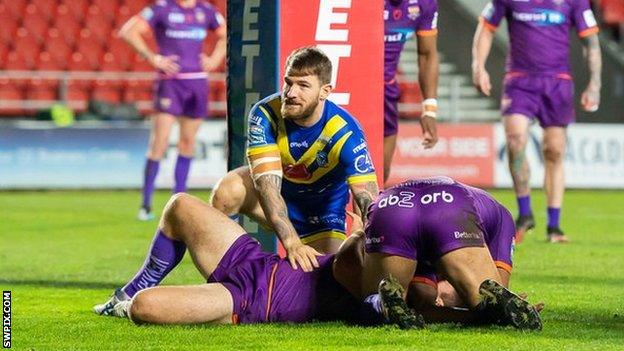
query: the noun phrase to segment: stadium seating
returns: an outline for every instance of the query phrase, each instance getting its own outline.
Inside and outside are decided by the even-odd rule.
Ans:
[[[150,112],[153,85],[152,76],[153,68],[117,36],[118,30],[130,18],[154,0],[0,0],[0,71],[8,73],[29,71],[50,72],[68,71],[69,80],[43,78],[22,73],[0,81],[0,102],[6,101],[11,103],[0,104],[0,116],[14,115],[18,116],[35,115],[37,108],[15,108],[20,102],[35,101],[45,102],[66,97],[70,106],[81,106],[77,110],[83,109],[91,98],[113,102],[137,102],[144,113]],[[225,116],[225,78],[210,83],[210,102],[220,102],[211,106],[221,106],[216,109],[210,108],[214,116]],[[126,71],[144,73],[146,78],[129,77],[118,80],[99,79],[100,75]],[[214,0],[215,5],[224,12],[226,0]],[[155,48],[156,44],[152,35],[145,39],[151,47]],[[215,39],[211,36],[206,46],[207,50],[214,46]],[[93,78],[78,77],[71,73],[86,74]],[[226,66],[222,65],[219,71],[224,72]]]

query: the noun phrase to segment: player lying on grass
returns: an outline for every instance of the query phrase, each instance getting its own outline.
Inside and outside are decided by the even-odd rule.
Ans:
[[[386,301],[392,307],[389,311],[407,309],[404,293],[414,277],[434,276],[437,270],[448,280],[461,299],[462,304],[469,308],[478,321],[512,325],[521,329],[542,329],[538,309],[505,288],[508,284],[511,267],[511,243],[514,231],[513,221],[508,211],[485,191],[464,185],[444,176],[404,182],[382,192],[369,209],[368,220],[365,230],[365,251],[362,280],[364,293],[374,293],[380,283],[388,289],[396,290],[394,301]],[[436,289],[426,289],[420,284],[412,286],[409,304],[432,313],[427,307],[435,304],[437,293]],[[428,319],[453,321],[458,318],[449,309],[435,311]],[[380,296],[371,294],[365,299],[379,311]]]
[[[362,322],[362,313],[359,301],[365,297],[379,313],[389,314],[391,321],[406,327],[421,327],[423,322],[407,309],[400,293],[402,289],[390,280],[380,285],[380,295],[369,295],[372,291],[366,285],[362,288],[362,277],[368,278],[364,283],[371,283],[371,269],[362,264],[373,262],[364,255],[362,235],[354,234],[343,244],[336,255],[327,255],[319,258],[319,268],[311,272],[295,269],[288,262],[274,254],[262,252],[258,243],[244,232],[243,228],[207,204],[186,194],[178,194],[171,199],[165,210],[145,264],[131,281],[116,292],[108,302],[94,307],[95,312],[102,315],[130,316],[137,323],[145,322],[162,324],[201,323],[228,323],[232,322],[251,323],[284,321],[303,322],[313,320],[339,319]],[[533,311],[526,302],[495,284],[488,283],[477,293],[476,300],[485,298],[477,312],[486,319],[506,324],[512,318],[511,313]],[[150,288],[136,294],[144,286],[155,286],[181,261],[186,248],[190,251],[196,266],[209,283],[195,286]],[[452,275],[454,283],[474,280],[472,272],[465,270]],[[503,303],[520,307],[509,310],[496,310]],[[383,322],[376,314],[366,319]],[[471,269],[472,261],[460,262]],[[524,328],[523,324],[511,322],[514,326]],[[529,315],[539,322],[539,315]],[[385,301],[386,309],[382,308],[381,301]],[[496,301],[486,297],[497,297]]]
[[[133,279],[121,289],[117,290],[108,302],[94,307],[94,311],[101,315],[112,315],[131,318],[135,323],[180,324],[212,323],[223,324],[277,322],[304,322],[312,320],[327,320],[342,319],[351,320],[361,304],[340,283],[347,284],[352,281],[339,275],[351,275],[350,271],[336,270],[337,261],[354,262],[340,259],[340,255],[354,255],[348,252],[349,246],[336,255],[326,255],[318,257],[319,267],[310,272],[292,267],[289,261],[275,254],[262,251],[258,242],[247,234],[238,224],[208,204],[192,196],[181,193],[173,196],[166,206],[145,263]],[[163,286],[143,289],[157,284],[180,262],[187,248],[190,253],[196,267],[209,283],[184,286]]]

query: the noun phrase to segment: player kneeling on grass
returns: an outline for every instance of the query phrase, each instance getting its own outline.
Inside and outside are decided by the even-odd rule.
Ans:
[[[362,276],[364,293],[373,293],[381,282],[382,287],[392,299],[388,300],[375,294],[369,295],[366,299],[375,309],[381,310],[380,301],[390,306],[390,315],[398,310],[399,316],[393,317],[400,322],[401,315],[410,310],[405,301],[405,290],[419,271],[427,273],[435,266],[456,290],[462,302],[480,322],[510,325],[520,329],[541,329],[541,319],[537,308],[505,288],[508,282],[511,265],[511,242],[514,231],[513,220],[507,210],[484,191],[464,185],[445,176],[404,182],[382,192],[369,209],[368,220],[365,230],[365,247],[366,251]],[[409,302],[417,307],[432,305],[438,293],[434,290],[413,294]],[[454,321],[451,314],[445,314],[441,320]]]

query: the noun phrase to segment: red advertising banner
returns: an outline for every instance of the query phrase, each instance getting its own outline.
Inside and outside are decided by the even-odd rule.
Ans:
[[[329,99],[344,107],[360,121],[365,132],[379,180],[383,179],[383,61],[384,57],[383,44],[383,1],[331,0],[280,0],[280,75],[283,79],[283,65],[288,54],[293,50],[303,46],[314,45],[322,49],[332,61],[333,68],[332,83],[335,89]]]
[[[494,133],[493,124],[438,124],[439,141],[433,149],[425,150],[421,144],[422,136],[420,125],[416,123],[402,123],[399,128],[397,144],[392,166],[391,175],[387,185],[392,185],[411,178],[419,178],[442,175],[451,177],[461,182],[476,186],[489,187],[494,186],[494,164],[495,156]]]

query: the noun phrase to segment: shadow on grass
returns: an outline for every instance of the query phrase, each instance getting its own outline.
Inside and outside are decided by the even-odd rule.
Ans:
[[[43,280],[35,280],[37,279],[30,280],[8,279],[0,279],[0,285],[8,285],[8,289],[14,286],[32,286],[48,288],[66,288],[89,289],[114,289],[124,284],[121,283],[100,282],[78,281],[65,281]]]

